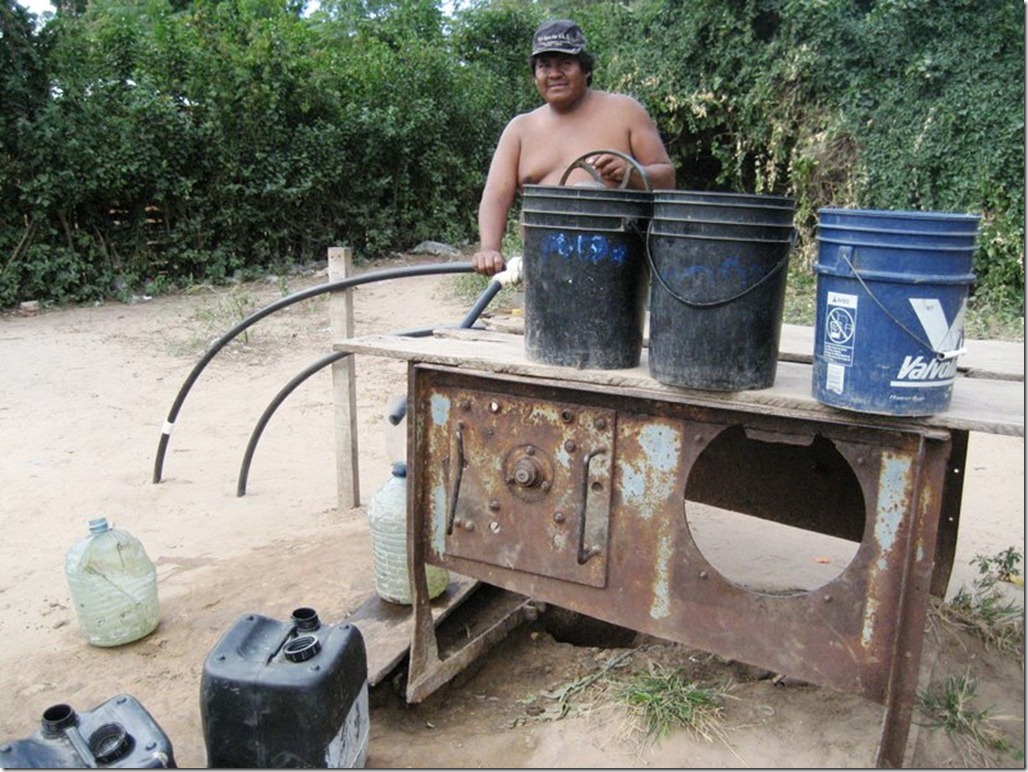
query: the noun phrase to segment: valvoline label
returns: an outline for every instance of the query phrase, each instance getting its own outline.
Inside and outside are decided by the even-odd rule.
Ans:
[[[941,303],[937,298],[910,298],[909,302],[917,318],[932,353],[928,355],[920,354],[906,355],[890,385],[894,387],[924,388],[951,384],[957,372],[957,356],[962,348],[964,323],[966,312],[966,300],[960,304],[959,310],[952,321],[948,321]]]
[[[966,293],[958,298],[939,296],[904,297],[890,309],[881,300],[881,292],[874,298],[857,285],[844,287],[851,291],[825,290],[818,306],[818,327],[815,333],[814,396],[825,404],[866,412],[902,415],[929,415],[947,409],[958,370],[957,357],[962,352],[964,323],[966,312]],[[845,280],[832,278],[842,287]],[[952,310],[947,314],[947,302]]]

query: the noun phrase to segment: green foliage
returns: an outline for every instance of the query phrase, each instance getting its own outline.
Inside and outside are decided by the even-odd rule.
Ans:
[[[28,299],[68,301],[108,297],[130,289],[225,280],[238,272],[322,260],[329,244],[350,243],[359,259],[383,256],[429,238],[460,244],[476,238],[476,207],[493,148],[508,119],[539,104],[527,65],[531,32],[547,15],[570,16],[582,23],[598,62],[593,86],[634,94],[653,115],[676,164],[680,188],[783,193],[797,198],[800,238],[793,277],[811,278],[818,208],[830,206],[975,212],[983,217],[971,308],[995,323],[987,331],[1015,329],[1024,312],[1024,10],[1002,0],[642,0],[630,3],[607,0],[470,0],[446,17],[438,0],[326,0],[308,15],[301,0],[96,0],[66,3],[42,28],[13,0],[3,0],[0,50],[0,308]]]
[[[997,752],[1009,749],[1009,745],[990,714],[990,710],[976,707],[977,681],[968,675],[948,677],[942,687],[941,691],[926,691],[917,693],[917,706],[924,719],[922,723],[932,729],[943,729],[954,741],[959,749],[965,764],[976,766],[1000,766]]]
[[[972,563],[980,573],[969,588],[962,586],[950,602],[939,610],[941,618],[949,623],[971,631],[980,637],[986,644],[1014,654],[1024,659],[1024,615],[1023,592],[1024,582],[1020,567],[1023,556],[1020,550],[1010,547],[993,556],[976,555]],[[1022,594],[1020,600],[1010,597],[1005,584],[1021,586]]]
[[[657,667],[651,672],[636,672],[622,682],[618,691],[619,699],[642,719],[647,737],[656,740],[668,734],[674,729],[685,728],[708,741],[725,738],[725,731],[722,725],[724,717],[724,696],[729,688],[705,686],[690,679],[686,670]]]

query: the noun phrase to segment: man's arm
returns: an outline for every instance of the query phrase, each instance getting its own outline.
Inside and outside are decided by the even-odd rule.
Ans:
[[[652,189],[675,189],[676,173],[654,122],[645,109],[638,101],[627,95],[612,95],[618,102],[618,113],[625,120],[630,153],[646,173]],[[639,174],[622,159],[609,155],[598,157],[595,165],[606,178],[619,185],[625,174],[631,174],[628,187],[643,190],[645,186]]]
[[[630,142],[633,155],[648,175],[652,189],[674,189],[676,181],[675,171],[655,123],[643,106],[635,100],[631,99],[638,108],[633,113],[633,120],[630,126]],[[638,188],[644,187],[640,180]]]
[[[477,272],[487,275],[492,275],[504,269],[505,263],[502,253],[502,241],[506,232],[508,216],[516,194],[518,185],[518,169],[520,153],[520,140],[514,118],[505,129],[494,152],[478,211],[480,246],[472,261]]]

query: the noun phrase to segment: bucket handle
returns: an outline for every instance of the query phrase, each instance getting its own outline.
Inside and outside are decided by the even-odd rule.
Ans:
[[[651,221],[645,233],[645,253],[650,272],[669,295],[680,303],[693,308],[714,308],[733,302],[756,290],[772,278],[786,266],[791,252],[797,240],[797,235],[794,229],[789,250],[781,260],[769,271],[753,284],[732,296],[727,298],[708,302],[694,301],[681,296],[673,290],[659,272],[652,258],[650,247],[650,237],[652,230],[653,222]]]
[[[636,171],[642,180],[646,192],[652,192],[652,187],[649,179],[643,167],[635,159],[628,155],[616,150],[605,149],[591,151],[582,155],[571,163],[567,168],[561,178],[559,184],[563,186],[571,172],[577,168],[581,168],[588,172],[595,181],[606,187],[597,168],[586,160],[598,155],[607,154],[618,156],[628,163],[628,172],[624,175],[619,188],[623,190],[627,188],[630,180],[632,171]]]
[[[875,303],[900,329],[921,346],[931,351],[939,361],[948,361],[956,358],[966,353],[966,348],[962,347],[949,351],[939,351],[930,343],[904,325],[879,299],[871,290],[853,264],[850,258],[854,250],[852,246],[846,245],[839,247],[838,253],[866,293]]]

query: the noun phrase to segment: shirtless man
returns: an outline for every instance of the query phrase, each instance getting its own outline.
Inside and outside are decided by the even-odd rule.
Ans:
[[[653,189],[674,189],[676,174],[653,120],[638,101],[629,96],[590,89],[593,59],[585,50],[586,41],[582,30],[571,21],[561,20],[543,23],[534,34],[531,61],[536,87],[546,104],[512,119],[504,129],[493,156],[479,207],[480,248],[472,260],[476,272],[492,276],[506,266],[501,249],[510,207],[525,184],[557,185],[569,166],[584,154],[596,149],[615,150],[634,158],[646,173]],[[626,174],[630,174],[628,188],[645,189],[641,178],[621,156],[600,154],[588,160],[609,188],[619,187]],[[585,169],[575,168],[564,183],[570,185],[595,181]]]

